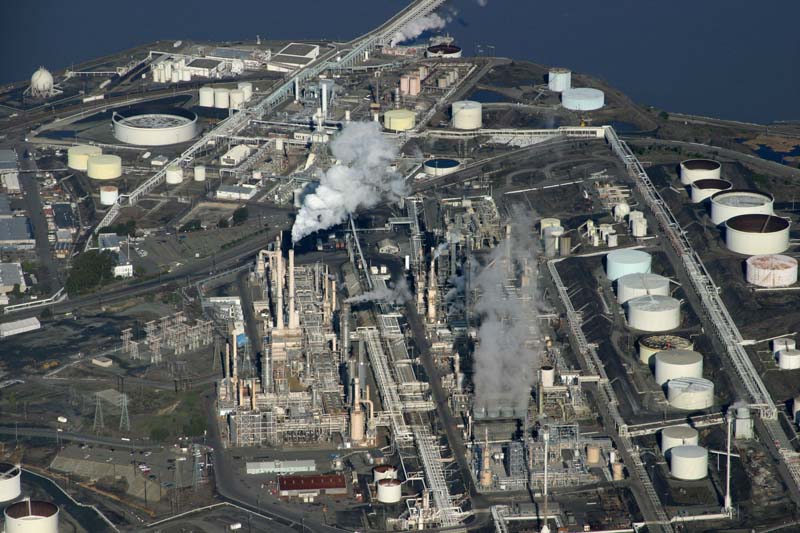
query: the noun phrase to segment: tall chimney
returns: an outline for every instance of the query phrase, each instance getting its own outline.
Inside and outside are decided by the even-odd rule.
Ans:
[[[321,81],[320,86],[321,84],[322,112],[322,118],[323,122],[327,117],[328,111],[328,99],[327,84]]]
[[[336,295],[337,288],[337,284],[336,280],[331,280],[331,310],[334,311],[336,310],[337,298],[337,293]]]
[[[230,343],[226,340],[225,351],[223,369],[223,378],[227,378],[229,376],[230,368]]]
[[[346,359],[348,357],[350,349],[350,330],[349,326],[350,316],[350,304],[346,303],[343,303],[339,314],[341,342],[340,345],[342,349],[342,359]]]
[[[252,378],[250,383],[250,400],[251,408],[252,410],[256,410],[256,379]]]
[[[238,380],[238,343],[236,337],[235,330],[232,334],[232,342],[233,346],[232,353],[232,377],[235,381]]]
[[[288,271],[289,277],[289,329],[295,329],[299,327],[295,309],[295,274],[294,263],[295,257],[293,248],[289,248],[289,258]]]
[[[276,257],[277,263],[277,279],[276,288],[277,292],[276,315],[276,329],[281,330],[284,328],[283,307],[283,263],[282,252],[279,247]]]

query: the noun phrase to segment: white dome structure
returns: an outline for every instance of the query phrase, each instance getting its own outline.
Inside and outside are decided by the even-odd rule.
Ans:
[[[682,377],[669,380],[667,383],[667,399],[670,406],[676,409],[695,411],[709,408],[713,406],[714,402],[714,383],[708,379],[691,377]]]
[[[632,249],[624,249],[610,252],[606,257],[606,270],[607,276],[610,281],[615,281],[619,278],[625,275],[635,273],[649,273],[651,270],[652,256],[646,252]]]
[[[671,458],[670,465],[671,475],[678,479],[688,481],[706,478],[708,466],[708,453],[706,449],[700,446],[694,445],[683,445],[673,447],[670,451]]]
[[[749,257],[746,261],[746,279],[748,283],[758,286],[765,287],[785,287],[790,286],[797,282],[798,278],[798,261],[794,258],[785,255],[775,254],[770,254],[766,255],[756,255]]]
[[[41,66],[31,75],[31,82],[29,91],[32,96],[39,98],[46,98],[55,94],[54,87],[54,79],[51,73],[47,69]]]
[[[627,312],[627,319],[629,327],[640,331],[653,332],[669,331],[680,326],[681,319],[680,308],[680,301],[670,296],[647,295],[630,299],[626,302]]]
[[[662,452],[665,456],[670,449],[677,446],[690,445],[698,445],[699,439],[699,435],[697,430],[688,426],[671,426],[661,430],[661,448]]]

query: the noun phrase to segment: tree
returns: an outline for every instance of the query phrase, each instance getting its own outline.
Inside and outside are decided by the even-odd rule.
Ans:
[[[659,117],[663,120],[668,120],[669,118],[669,113],[666,112],[666,111],[662,111],[659,113]]]
[[[233,213],[233,225],[236,226],[242,225],[249,217],[249,213],[247,207],[241,207],[236,209]]]
[[[109,251],[88,250],[76,257],[73,261],[71,270],[65,286],[68,294],[72,296],[87,292],[105,282],[113,279],[113,268],[116,264],[116,255]]]

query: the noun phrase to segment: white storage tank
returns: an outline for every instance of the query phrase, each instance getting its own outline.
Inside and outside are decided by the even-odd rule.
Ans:
[[[694,445],[684,445],[673,447],[670,451],[670,469],[672,476],[678,479],[687,481],[704,479],[707,475],[708,463],[708,453],[706,449],[700,446]]]
[[[181,74],[179,70],[177,69],[173,69],[171,73],[171,82],[173,83],[177,83],[181,81]]]
[[[9,463],[0,463],[0,502],[7,502],[18,498],[21,494],[21,470],[19,466]]]
[[[746,255],[775,254],[782,252],[789,248],[790,222],[786,219],[772,215],[762,214],[746,214],[729,218],[725,223],[725,242],[728,249],[734,252]]]
[[[230,90],[226,88],[214,88],[214,107],[221,109],[228,109],[230,106]]]
[[[730,190],[732,189],[732,183],[729,181],[721,179],[699,179],[692,182],[690,187],[691,199],[693,203],[700,203],[705,201],[718,192]]]
[[[636,218],[630,221],[631,233],[633,237],[639,238],[647,236],[648,223],[646,218],[640,217],[642,218]]]
[[[75,170],[86,171],[88,167],[88,159],[93,156],[97,156],[102,154],[102,150],[100,147],[91,145],[76,145],[68,148],[67,153],[67,166],[70,168]]]
[[[239,110],[242,106],[245,100],[244,92],[240,89],[235,89],[230,91],[229,96],[229,104],[230,109]]]
[[[699,441],[699,435],[697,430],[688,426],[671,426],[661,430],[661,447],[662,453],[666,457],[669,450],[677,446],[690,445],[698,445]]]
[[[778,364],[780,369],[785,370],[789,370],[800,369],[800,350],[794,349],[785,349],[778,352]]]
[[[119,195],[118,188],[114,186],[100,186],[100,201],[101,205],[108,206],[114,205],[117,201]]]
[[[617,296],[619,304],[623,304],[629,300],[640,296],[653,295],[670,296],[670,279],[656,274],[648,273],[635,273],[633,274],[628,274],[617,279]]]
[[[541,376],[541,382],[542,386],[547,387],[553,387],[555,383],[555,368],[550,365],[545,365],[540,368]]]
[[[768,193],[752,190],[736,189],[732,189],[727,191],[722,191],[714,194],[711,198],[711,216],[712,222],[716,225],[721,225],[729,219],[736,216],[748,214],[760,214],[773,215],[773,197]]]
[[[767,255],[755,255],[746,259],[746,279],[748,283],[763,287],[785,287],[790,286],[797,282],[798,276],[798,261],[794,258],[785,255],[773,254]]]
[[[627,301],[627,320],[630,327],[641,331],[654,332],[668,331],[679,327],[681,321],[680,302],[676,299],[669,296],[641,296]]]
[[[87,174],[90,178],[98,180],[109,180],[119,178],[122,174],[122,162],[120,157],[115,155],[106,154],[92,156],[88,159],[87,168]]]
[[[482,104],[478,102],[469,100],[453,102],[451,107],[452,121],[453,128],[461,130],[469,130],[480,129],[482,126]]]
[[[426,160],[423,166],[423,169],[425,173],[431,176],[438,177],[444,176],[456,172],[462,166],[458,160],[446,158],[435,158],[437,159]]]
[[[203,165],[196,165],[194,168],[194,181],[198,182],[202,182],[206,180],[206,167]]]
[[[245,101],[249,101],[251,99],[253,92],[253,84],[250,82],[239,82],[236,87],[243,92],[244,97]]]
[[[402,495],[402,486],[400,481],[395,479],[384,479],[377,482],[377,498],[380,503],[388,503],[388,504],[400,502]]]
[[[654,363],[653,356],[657,353],[664,350],[676,349],[691,350],[694,346],[690,340],[676,335],[652,335],[640,339],[638,343],[639,347],[639,358],[641,362],[649,365]]]
[[[652,256],[646,252],[630,249],[614,250],[606,255],[606,270],[607,276],[610,281],[615,281],[619,278],[625,275],[635,273],[649,273],[651,270]]]
[[[214,107],[215,91],[214,87],[201,87],[199,90],[199,106],[204,107]]]
[[[27,499],[22,501],[15,503],[6,508],[4,512],[5,518],[4,533],[58,533],[59,529],[58,520],[59,510],[57,506],[49,502]]]
[[[550,91],[557,92],[562,92],[571,88],[571,72],[569,69],[561,68],[551,68],[548,73],[548,87]]]
[[[391,465],[378,465],[373,470],[373,481],[377,483],[385,479],[397,479],[398,475],[398,471],[397,468]]]
[[[703,358],[701,354],[693,350],[673,349],[671,350],[664,350],[655,354],[655,380],[657,384],[662,385],[670,380],[678,378],[702,378],[703,368]]]
[[[561,226],[561,221],[557,218],[542,218],[540,221],[540,237],[544,237],[544,231],[547,227],[556,226]]]
[[[384,114],[384,127],[388,130],[401,132],[410,130],[414,128],[416,120],[416,115],[413,111],[406,109],[396,109],[388,111]]]
[[[176,164],[170,164],[166,169],[166,183],[169,185],[177,185],[183,183],[183,168]]]
[[[773,346],[773,353],[777,355],[780,351],[785,350],[792,350],[796,349],[796,343],[795,339],[784,337],[773,340],[772,344]]]
[[[180,71],[181,75],[181,81],[182,81],[186,82],[191,81],[192,76],[190,71],[186,69],[183,69]]]
[[[559,238],[566,232],[562,226],[549,226],[543,229],[543,239],[545,255],[551,258],[556,256],[558,252],[558,248]]]
[[[562,92],[562,106],[567,109],[577,111],[590,111],[599,109],[604,106],[604,94],[601,90],[590,88],[577,88],[573,89],[568,89]]]
[[[712,407],[714,403],[714,384],[709,380],[704,378],[686,377],[672,379],[667,382],[667,399],[671,407],[684,410],[702,410]]]
[[[715,160],[705,159],[692,159],[683,161],[680,165],[680,177],[682,185],[691,185],[695,180],[708,179],[719,180],[721,175],[721,164]]]

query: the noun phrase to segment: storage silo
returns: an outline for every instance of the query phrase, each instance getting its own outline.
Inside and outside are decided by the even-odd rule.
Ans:
[[[694,345],[689,339],[674,335],[653,335],[641,338],[638,343],[639,347],[639,358],[641,362],[649,365],[654,364],[653,357],[656,353],[664,350],[677,349],[692,350]]]
[[[672,476],[678,479],[687,481],[698,480],[705,478],[707,474],[708,464],[708,453],[706,449],[700,446],[694,445],[684,445],[673,447],[670,451],[671,458],[670,463],[670,468]]]
[[[768,255],[755,255],[746,259],[746,279],[748,283],[763,287],[785,287],[790,286],[797,282],[798,276],[798,261],[794,258],[785,255],[773,254]]]
[[[643,218],[637,218],[630,221],[631,233],[632,237],[641,238],[647,236],[647,232],[648,224],[647,219],[642,217]]]
[[[599,109],[604,106],[604,92],[598,89],[588,88],[575,88],[562,91],[562,106],[567,109],[577,111],[590,111]]]
[[[6,508],[4,512],[5,518],[4,529],[5,533],[58,533],[59,529],[58,521],[59,515],[59,510],[57,506],[51,503],[42,501],[26,499],[22,501],[15,503]]]
[[[250,82],[239,82],[236,87],[243,92],[244,98],[245,101],[249,101],[253,94],[253,84]]]
[[[680,165],[680,177],[682,185],[691,185],[695,180],[708,179],[720,180],[721,172],[721,165],[718,161],[707,159],[691,159],[683,161]]]
[[[551,68],[548,73],[548,87],[550,91],[557,92],[562,92],[571,88],[571,70],[564,68]]]
[[[230,106],[230,90],[226,88],[214,88],[214,107],[221,109],[228,109]]]
[[[617,286],[617,298],[619,303],[623,304],[629,300],[640,296],[653,295],[670,296],[670,279],[656,274],[648,273],[633,273],[621,277],[616,280]]]
[[[606,270],[607,276],[610,281],[615,281],[619,278],[625,275],[635,273],[649,273],[651,270],[652,256],[646,252],[632,249],[614,250],[606,255]]]
[[[746,255],[775,254],[782,252],[789,248],[790,222],[786,219],[772,215],[764,214],[746,214],[729,218],[725,223],[725,242],[728,249],[734,252]]]
[[[168,185],[177,185],[183,183],[183,168],[176,164],[170,164],[166,169],[166,173],[165,180]]]
[[[395,479],[383,479],[377,482],[377,498],[380,503],[388,503],[388,504],[400,502],[402,495],[402,486],[400,481]]]
[[[181,81],[181,75],[180,71],[176,68],[171,71],[171,80],[169,80],[173,83],[177,83]]]
[[[101,205],[108,206],[114,205],[117,201],[119,195],[118,188],[114,186],[100,186],[100,201]]]
[[[21,470],[19,466],[9,463],[0,463],[0,502],[7,502],[17,499],[21,494]]]
[[[76,145],[68,148],[67,153],[67,166],[73,170],[87,171],[89,158],[93,156],[97,156],[102,154],[102,150],[100,147],[91,145]]]
[[[203,165],[195,165],[193,174],[194,176],[194,181],[199,182],[204,182],[206,179],[206,167]]]
[[[740,189],[730,189],[732,190],[718,192],[711,196],[711,220],[716,225],[721,225],[729,219],[736,216],[750,214],[759,214],[772,215],[774,199],[771,194],[759,191]]]
[[[693,350],[673,349],[671,350],[664,350],[655,354],[655,380],[657,384],[662,385],[670,380],[678,378],[702,378],[703,368],[703,358],[701,354]]]
[[[186,69],[182,69],[180,72],[181,76],[181,81],[186,82],[191,81],[192,75],[190,70]]]
[[[545,256],[551,258],[556,257],[558,250],[559,238],[566,232],[562,226],[549,226],[543,229],[543,239]]]
[[[698,445],[699,441],[699,434],[697,430],[688,426],[671,426],[661,430],[661,450],[663,455],[667,458],[667,452],[674,447],[686,445]]]
[[[397,479],[398,475],[398,471],[397,468],[391,465],[378,465],[373,470],[373,482],[377,483],[385,479]]]
[[[482,128],[482,104],[478,102],[469,100],[455,101],[451,106],[452,122],[453,128],[461,130],[473,130]]]
[[[718,192],[731,190],[733,186],[731,182],[723,179],[699,179],[692,182],[690,188],[691,199],[693,203],[700,203],[705,201]]]
[[[215,89],[212,87],[201,87],[199,90],[199,99],[198,104],[202,107],[207,107],[211,108],[214,107]]]
[[[800,350],[794,349],[785,349],[778,352],[778,365],[781,370],[791,370],[800,369]]]
[[[652,296],[641,296],[626,301],[628,326],[641,331],[654,332],[668,331],[679,327],[681,320],[680,303],[677,299],[667,296],[650,295]]]
[[[561,226],[561,221],[557,218],[542,218],[539,223],[540,227],[540,237],[543,237],[545,228],[552,226]]]
[[[407,131],[414,128],[416,121],[416,116],[413,111],[406,109],[397,109],[388,111],[384,115],[384,127],[388,130],[399,132]]]
[[[92,156],[88,159],[87,166],[87,175],[91,178],[97,180],[109,180],[119,178],[122,174],[122,162],[120,157],[115,155],[106,154]]]
[[[238,110],[242,108],[242,106],[245,101],[244,91],[240,89],[234,89],[229,92],[229,105],[230,109]]]
[[[458,160],[446,158],[437,158],[435,159],[427,160],[423,165],[423,169],[425,173],[431,176],[438,177],[444,176],[455,172],[460,169],[461,164]]]
[[[795,339],[790,338],[786,337],[781,337],[783,338],[774,339],[772,343],[773,349],[773,354],[777,355],[780,351],[785,350],[792,350],[796,349],[796,343]]]
[[[702,410],[712,407],[714,403],[714,384],[709,380],[704,378],[684,377],[669,380],[667,383],[667,399],[670,406],[677,409],[688,410]]]

